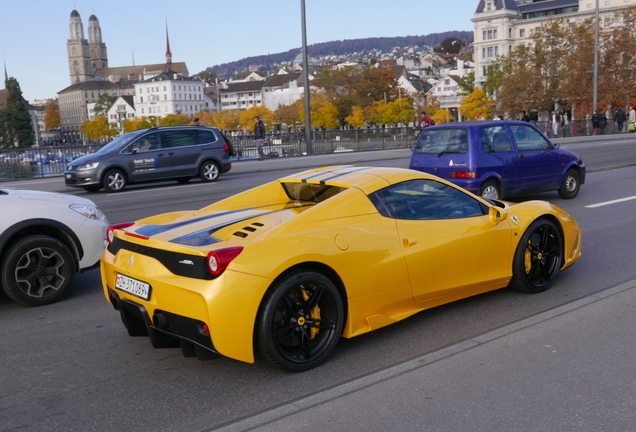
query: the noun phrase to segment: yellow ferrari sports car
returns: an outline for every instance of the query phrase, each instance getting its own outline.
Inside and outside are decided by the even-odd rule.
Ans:
[[[350,338],[381,328],[429,308],[506,286],[533,294],[549,289],[560,271],[572,265],[581,255],[581,233],[575,220],[563,210],[545,201],[531,201],[515,204],[478,197],[440,178],[413,170],[377,167],[337,166],[306,171],[254,188],[198,210],[162,214],[131,223],[112,226],[108,229],[108,246],[100,263],[105,298],[118,310],[130,336],[149,336],[154,347],[180,347],[184,355],[202,359],[223,356],[251,363],[257,358],[290,371],[303,371],[318,366],[330,356],[340,337]]]

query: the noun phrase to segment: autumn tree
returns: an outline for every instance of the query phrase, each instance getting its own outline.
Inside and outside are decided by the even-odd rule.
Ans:
[[[124,132],[125,133],[131,132],[137,130],[146,129],[157,126],[157,118],[154,116],[143,116],[141,117],[136,117],[129,119],[124,120],[122,124]]]
[[[45,125],[45,130],[49,130],[59,128],[61,127],[61,118],[60,113],[59,104],[57,99],[48,99],[45,105],[45,117],[44,121]]]
[[[212,114],[212,125],[222,130],[233,130],[237,128],[240,124],[240,112],[237,110],[222,110]]]
[[[277,109],[274,112],[274,121],[280,124],[284,124],[290,127],[294,125],[297,121],[301,121],[300,118],[300,105],[303,101],[301,99],[296,101],[290,105],[279,105]]]
[[[323,94],[315,92],[311,92],[310,99],[311,123],[312,127],[328,129],[336,129],[339,125],[338,118],[339,112],[335,105],[326,98]],[[305,126],[305,112],[304,101],[300,108],[300,115],[302,124]]]
[[[375,119],[376,123],[387,125],[402,124],[407,124],[414,119],[414,110],[410,99],[406,98],[402,98],[400,99],[396,99],[385,103],[381,101],[375,103],[376,114]]]
[[[20,147],[33,143],[34,139],[34,133],[30,116],[17,79],[10,77],[5,82],[5,88],[8,92],[6,103],[6,107],[0,111],[0,148],[7,148],[16,145]]]
[[[103,138],[108,138],[117,136],[118,132],[114,125],[110,125],[105,117],[101,116],[97,116],[92,120],[86,120],[79,126],[79,130],[89,141],[97,141]]]
[[[243,130],[253,132],[255,127],[255,123],[254,118],[259,117],[265,126],[266,130],[270,130],[274,122],[274,113],[266,107],[262,106],[253,106],[246,110],[245,110],[240,113],[240,123]]]
[[[355,128],[362,128],[366,124],[367,120],[364,109],[358,106],[354,106],[352,109],[352,114],[344,119],[350,125]]]
[[[460,50],[466,44],[462,40],[457,38],[453,36],[446,39],[441,42],[439,46],[434,47],[433,51],[437,53],[444,54],[459,54]]]
[[[169,114],[159,119],[159,126],[176,126],[185,125],[188,121],[188,117],[184,114]]]
[[[476,120],[480,118],[479,113],[486,119],[490,119],[490,114],[495,103],[493,99],[487,96],[485,92],[481,88],[477,88],[468,96],[461,101],[460,110],[462,117],[466,120]]]

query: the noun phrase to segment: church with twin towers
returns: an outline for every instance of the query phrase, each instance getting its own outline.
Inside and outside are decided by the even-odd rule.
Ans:
[[[93,78],[100,71],[108,68],[108,58],[106,45],[102,40],[101,28],[97,17],[93,13],[90,17],[88,23],[88,41],[84,36],[84,30],[82,21],[80,15],[77,10],[73,10],[70,19],[70,38],[67,43],[69,65],[71,84],[87,81]]]

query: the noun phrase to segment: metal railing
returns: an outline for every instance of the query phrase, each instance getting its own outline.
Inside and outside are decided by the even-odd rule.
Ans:
[[[97,151],[103,144],[30,148],[0,150],[0,181],[5,181],[52,176],[62,176],[69,162],[77,158]],[[413,127],[399,127],[340,130],[317,130],[312,132],[312,154],[320,154],[367,151],[412,147],[415,141],[416,131]],[[263,149],[268,157],[290,157],[307,155],[307,151],[304,132],[269,132]],[[555,135],[552,123],[548,121],[531,122],[550,138],[593,135],[592,121],[588,120],[574,120],[558,127]],[[258,156],[253,134],[227,134],[235,148],[234,161],[257,158]],[[604,130],[605,135],[618,133],[617,124],[611,121]],[[627,124],[624,123],[622,133],[627,132]]]

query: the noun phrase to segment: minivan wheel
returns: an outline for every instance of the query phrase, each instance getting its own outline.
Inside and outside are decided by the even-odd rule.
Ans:
[[[220,174],[220,170],[219,166],[216,162],[212,161],[207,161],[202,164],[200,171],[200,177],[202,181],[207,182],[213,182],[217,180]]]
[[[123,191],[127,184],[127,180],[125,174],[121,170],[117,169],[111,169],[106,173],[104,177],[103,184],[104,189],[108,192],[118,192]]]
[[[479,195],[485,198],[494,199],[501,199],[501,191],[499,186],[497,182],[493,180],[488,180],[482,184],[479,190]]]

